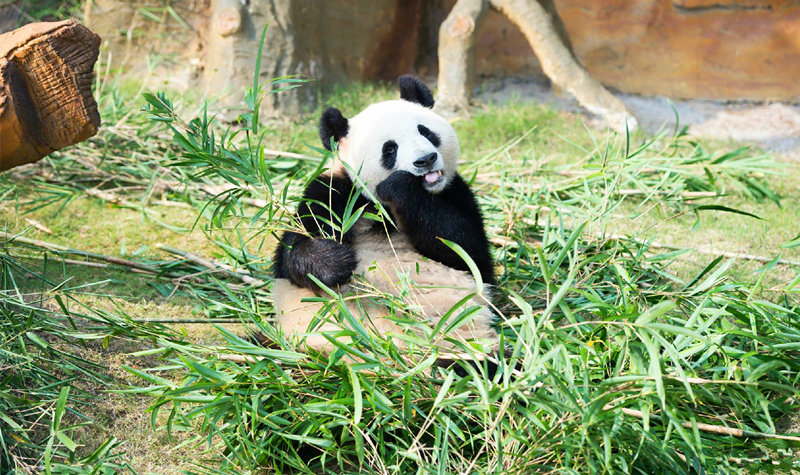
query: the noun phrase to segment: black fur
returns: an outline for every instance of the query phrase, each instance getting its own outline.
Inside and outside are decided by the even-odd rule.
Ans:
[[[478,374],[483,374],[489,379],[493,379],[500,368],[496,363],[488,360],[478,361],[458,359],[447,359],[441,358],[436,361],[436,366],[445,369],[451,369],[457,376],[464,377],[470,376],[470,373],[466,366],[470,366],[476,370]]]
[[[475,262],[485,283],[493,284],[495,282],[493,266],[489,250],[489,243],[484,230],[482,217],[474,195],[462,178],[457,173],[440,193],[432,194],[424,188],[422,178],[406,171],[398,170],[377,186],[378,197],[388,203],[395,223],[408,237],[416,250],[424,256],[458,270],[469,271],[468,266],[459,256],[442,242],[440,238],[459,244]]]
[[[325,148],[331,151],[331,137],[334,142],[338,142],[342,138],[346,136],[349,130],[349,124],[347,120],[338,109],[332,107],[325,110],[321,117],[319,125],[319,136]]]
[[[415,249],[422,255],[458,270],[469,271],[468,266],[458,255],[437,238],[442,238],[459,244],[475,262],[485,283],[492,284],[496,281],[481,214],[474,196],[462,178],[456,174],[444,190],[436,194],[429,193],[423,186],[421,178],[405,171],[397,171],[377,186],[378,197],[388,203],[393,220],[408,237]],[[305,229],[312,237],[292,232],[284,233],[274,258],[274,272],[276,278],[287,278],[297,286],[316,289],[316,284],[306,276],[310,273],[326,285],[332,287],[348,282],[356,265],[356,257],[351,248],[352,230],[342,235],[325,221],[340,225],[348,200],[357,194],[354,210],[364,206],[371,207],[368,211],[375,212],[374,205],[360,194],[349,177],[337,175],[321,175],[309,185],[304,194],[304,200],[298,208],[298,214]]]
[[[442,192],[432,194],[423,187],[423,178],[404,171],[397,171],[376,187],[379,198],[387,203],[393,220],[420,254],[455,269],[469,271],[467,264],[438,238],[459,244],[475,262],[485,283],[495,283],[494,272],[481,214],[474,196],[462,178],[456,174]],[[304,193],[304,200],[296,211],[308,235],[285,231],[276,252],[273,265],[276,278],[288,278],[296,286],[314,289],[318,287],[307,275],[311,274],[324,284],[331,287],[347,283],[356,267],[356,257],[351,247],[352,230],[343,235],[330,224],[340,225],[349,200],[357,199],[353,211],[367,205],[375,213],[374,204],[356,189],[351,179],[345,175],[324,175],[310,182]],[[327,108],[322,115],[319,127],[320,138],[326,148],[331,149],[331,139],[337,142],[347,135],[350,125],[337,108]],[[434,103],[432,93],[416,76],[404,75],[398,79],[402,99],[432,107]],[[397,143],[387,140],[382,151],[382,165],[390,169],[395,166]],[[419,124],[418,131],[437,147],[441,138],[428,128]]]
[[[398,147],[396,141],[390,140],[383,144],[382,151],[381,163],[388,171],[394,168],[396,162]]]
[[[358,193],[349,177],[340,175],[321,175],[311,182],[305,190],[303,201],[298,208],[297,214],[309,236],[288,231],[283,234],[274,258],[273,270],[276,278],[288,278],[295,285],[316,290],[317,286],[308,276],[309,272],[327,286],[333,287],[347,282],[356,266],[356,257],[350,246],[352,239],[352,231],[342,234],[331,223],[339,227],[349,199],[356,199],[353,211],[364,206],[372,206],[371,202]]]
[[[421,135],[431,142],[431,144],[438,148],[440,146],[441,142],[440,136],[423,125],[419,123],[418,130]]]
[[[311,238],[295,233],[286,233],[282,239],[283,255],[283,264],[286,274],[277,277],[288,277],[290,281],[296,285],[307,288],[316,289],[318,285],[307,275],[311,274],[328,287],[333,287],[348,282],[356,266],[356,257],[354,252],[349,246],[330,239]]]
[[[428,108],[432,108],[434,105],[434,100],[433,95],[428,87],[421,81],[413,75],[406,74],[399,77],[398,80],[398,85],[400,89],[400,93],[401,99],[416,103]]]

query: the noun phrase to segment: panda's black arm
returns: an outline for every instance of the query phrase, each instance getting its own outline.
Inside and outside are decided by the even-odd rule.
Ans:
[[[332,239],[349,245],[352,238],[352,232],[348,231],[342,235],[341,229],[343,220],[350,200],[356,200],[351,210],[354,212],[363,206],[372,204],[356,188],[350,178],[345,174],[324,174],[311,181],[304,192],[302,201],[298,207],[297,214],[301,221],[304,228],[311,236]]]
[[[484,282],[492,284],[495,282],[493,265],[480,211],[474,195],[464,180],[457,173],[442,191],[434,195],[424,188],[421,178],[404,171],[397,171],[377,186],[378,196],[389,203],[391,212],[402,231],[406,234],[417,251],[424,256],[459,270],[468,270],[467,263],[439,239],[440,238],[456,243],[461,246],[477,265]]]
[[[355,199],[354,211],[370,202],[354,190],[353,184],[349,177],[341,175],[321,175],[311,182],[305,190],[302,203],[298,207],[297,215],[308,235],[287,231],[282,236],[273,261],[273,270],[276,278],[287,278],[294,284],[305,288],[316,289],[318,285],[308,277],[310,273],[327,286],[336,286],[348,281],[356,265],[356,255],[350,247],[353,235],[349,231],[342,234],[341,229],[342,221],[350,199]]]

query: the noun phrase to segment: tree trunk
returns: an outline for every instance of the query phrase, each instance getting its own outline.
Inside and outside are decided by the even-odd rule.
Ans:
[[[570,93],[588,111],[601,117],[609,126],[618,131],[632,130],[637,127],[637,121],[624,105],[588,74],[586,70],[576,62],[571,53],[561,40],[548,13],[536,0],[458,0],[449,15],[440,27],[439,42],[439,74],[437,98],[437,110],[447,114],[465,110],[470,100],[472,92],[474,54],[473,49],[478,25],[488,4],[505,15],[519,27],[541,63],[544,72],[553,84]]]
[[[519,27],[527,39],[539,60],[545,73],[553,83],[563,88],[575,97],[581,105],[591,112],[603,118],[609,126],[619,131],[631,130],[637,127],[637,121],[621,101],[616,98],[599,83],[591,77],[587,71],[575,61],[571,53],[560,40],[548,14],[536,0],[490,0],[492,7],[500,11]]]
[[[258,49],[258,41],[265,24],[269,24],[265,43],[261,58],[261,69],[259,73],[262,81],[289,76],[297,76],[303,78],[314,78],[313,63],[309,54],[308,47],[304,45],[302,35],[299,31],[304,21],[314,21],[316,15],[307,13],[305,17],[301,13],[303,3],[296,0],[251,0],[249,10],[256,29],[254,59]],[[261,110],[262,114],[293,117],[305,110],[314,109],[317,97],[311,87],[300,87],[276,94],[270,94],[265,97]],[[316,11],[320,13],[323,9],[321,2],[316,5]],[[250,68],[252,72],[255,60]]]
[[[254,67],[258,48],[257,32],[249,13],[240,0],[212,0],[209,13],[210,23],[206,28],[207,47],[204,56],[206,62],[203,66],[206,95],[215,99],[214,106],[220,109],[221,118],[225,120],[234,120],[242,113],[246,111],[243,101],[244,93],[247,87],[252,87]]]
[[[472,94],[474,75],[474,46],[477,28],[488,6],[486,0],[458,0],[440,27],[439,34],[438,54],[439,62],[439,73],[436,110],[449,116],[460,110],[466,110]]]
[[[100,124],[100,116],[92,94],[93,68],[99,53],[100,37],[73,21],[31,24],[0,36],[0,170],[6,170],[19,165],[36,161],[54,151],[94,136]]]

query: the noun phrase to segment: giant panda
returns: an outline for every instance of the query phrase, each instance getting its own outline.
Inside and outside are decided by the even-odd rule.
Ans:
[[[274,277],[273,296],[277,325],[286,337],[305,347],[329,353],[334,347],[324,333],[335,334],[343,325],[332,315],[323,315],[324,302],[303,300],[326,295],[309,275],[345,296],[348,308],[372,331],[383,335],[401,333],[388,305],[367,297],[371,289],[403,299],[408,309],[434,326],[463,299],[474,294],[462,307],[479,306],[475,316],[434,344],[445,350],[443,354],[469,356],[461,350],[467,344],[471,355],[486,355],[499,350],[490,298],[495,278],[489,244],[476,198],[457,170],[460,146],[455,132],[449,122],[431,110],[434,104],[432,92],[417,78],[406,74],[398,79],[401,99],[374,103],[349,120],[336,108],[325,109],[319,123],[319,134],[325,148],[339,153],[332,167],[308,183],[296,213],[305,233],[287,231],[281,236],[273,261]],[[458,243],[477,265],[484,288],[479,288],[466,262],[440,239]],[[342,218],[363,207],[361,218],[342,235]],[[378,202],[389,218],[382,221],[365,217],[378,212]],[[464,308],[449,313],[452,319]],[[356,202],[347,212],[350,199]]]

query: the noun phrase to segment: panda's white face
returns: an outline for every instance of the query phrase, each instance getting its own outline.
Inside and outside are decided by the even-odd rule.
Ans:
[[[429,192],[437,193],[444,189],[456,173],[459,151],[457,136],[451,125],[443,118],[426,107],[404,100],[392,100],[371,105],[350,120],[348,134],[339,141],[339,157],[366,185],[375,196],[377,185],[390,176],[394,171],[404,170],[418,177]]]

